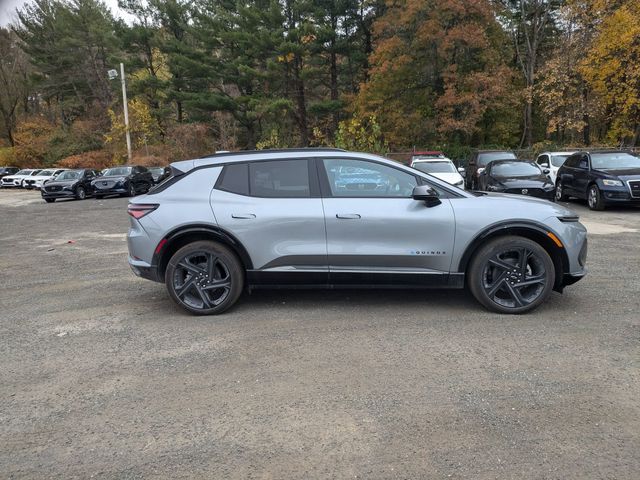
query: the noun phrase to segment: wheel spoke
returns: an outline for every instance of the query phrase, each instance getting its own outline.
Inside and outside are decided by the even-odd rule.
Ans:
[[[213,281],[215,277],[215,267],[218,261],[218,258],[212,254],[207,254],[207,276],[209,281]]]
[[[496,257],[493,258],[488,261],[492,265],[503,270],[509,271],[513,269],[515,267],[514,266],[503,261]]]
[[[487,291],[487,295],[491,298],[501,289],[504,284],[506,280],[507,274],[506,272],[502,272],[498,277],[491,287]]]
[[[176,294],[179,298],[181,298],[193,287],[195,283],[196,277],[192,276],[190,276],[185,282],[185,283],[180,286],[175,288]]]
[[[546,279],[546,275],[544,274],[540,274],[542,275],[538,275],[529,277],[525,277],[525,280],[519,282],[514,285],[515,288],[519,288],[532,285],[545,283]]]
[[[507,289],[514,301],[515,301],[516,305],[520,307],[523,306],[527,303],[522,297],[519,291],[515,288],[508,282],[505,282]]]
[[[523,278],[526,274],[527,270],[528,259],[531,253],[530,251],[525,248],[523,248],[520,253],[519,269],[521,274],[523,275]]]
[[[200,275],[207,272],[203,269],[198,266],[191,263],[187,257],[180,262],[179,261],[178,266],[188,271],[193,274],[198,275]]]
[[[212,290],[220,288],[226,288],[230,287],[230,280],[227,278],[224,279],[211,281],[211,283],[202,287],[202,290],[206,291],[208,290]]]
[[[196,284],[196,290],[203,303],[203,308],[207,308],[207,309],[212,307],[212,305],[207,293],[203,288]]]

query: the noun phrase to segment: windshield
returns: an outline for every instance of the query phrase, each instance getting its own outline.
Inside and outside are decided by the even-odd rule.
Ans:
[[[452,162],[448,161],[430,161],[428,162],[419,162],[414,164],[412,167],[422,172],[431,174],[434,173],[453,173],[458,172]]]
[[[107,169],[103,172],[103,176],[125,176],[130,174],[131,172],[131,167],[116,167]]]
[[[55,177],[55,180],[60,181],[68,180],[72,180],[80,178],[81,174],[81,171],[64,171]]]
[[[551,158],[551,162],[553,166],[557,167],[561,167],[569,156],[569,154],[565,155],[552,155]]]
[[[616,152],[614,153],[600,153],[591,155],[592,164],[592,168],[597,169],[635,169],[640,168],[640,158],[634,156],[623,152]]]
[[[478,155],[478,159],[477,163],[481,166],[486,166],[490,162],[495,160],[516,159],[517,157],[511,152],[492,152],[488,153],[482,153]]]
[[[151,167],[147,169],[154,174],[159,174],[163,173],[164,169],[163,167]]]
[[[494,164],[491,168],[491,174],[496,176],[507,177],[532,176],[541,174],[541,170],[534,163],[526,162],[507,162],[501,163]]]

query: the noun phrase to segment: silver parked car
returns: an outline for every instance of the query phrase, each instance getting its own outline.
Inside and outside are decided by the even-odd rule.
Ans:
[[[244,289],[284,287],[430,287],[463,288],[466,284],[480,303],[492,310],[505,313],[522,313],[541,305],[553,290],[560,291],[586,274],[587,232],[575,213],[561,206],[541,199],[482,192],[465,192],[441,180],[379,156],[332,149],[293,149],[218,154],[205,158],[173,163],[171,176],[147,194],[131,200],[128,209],[131,219],[128,240],[130,266],[138,276],[165,283],[171,297],[186,310],[198,314],[219,314],[233,305]]]

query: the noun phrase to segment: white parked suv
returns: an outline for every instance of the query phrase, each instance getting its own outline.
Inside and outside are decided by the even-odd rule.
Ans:
[[[536,158],[536,162],[541,168],[549,170],[548,176],[555,185],[558,170],[564,163],[568,157],[577,152],[571,151],[565,152],[543,152]]]
[[[39,189],[42,187],[43,183],[54,178],[60,173],[66,170],[64,169],[47,169],[41,171],[36,175],[29,176],[23,180],[23,187],[27,189],[32,189],[34,188]]]
[[[6,176],[2,178],[1,183],[2,187],[15,187],[19,188],[23,186],[23,180],[29,177],[37,175],[41,170],[33,169],[22,169],[14,175]]]
[[[440,152],[429,152],[426,154],[413,154],[410,166],[413,168],[436,177],[454,186],[464,189],[464,179],[461,174],[465,168],[457,168],[450,159],[446,157]]]

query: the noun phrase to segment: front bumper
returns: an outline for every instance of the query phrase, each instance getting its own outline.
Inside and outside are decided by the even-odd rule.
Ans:
[[[126,185],[120,186],[114,186],[110,187],[102,188],[98,185],[94,185],[95,189],[94,195],[113,195],[128,194],[129,190]]]
[[[44,190],[40,190],[42,198],[75,198],[75,193],[71,190],[61,190],[50,192],[48,192]]]

